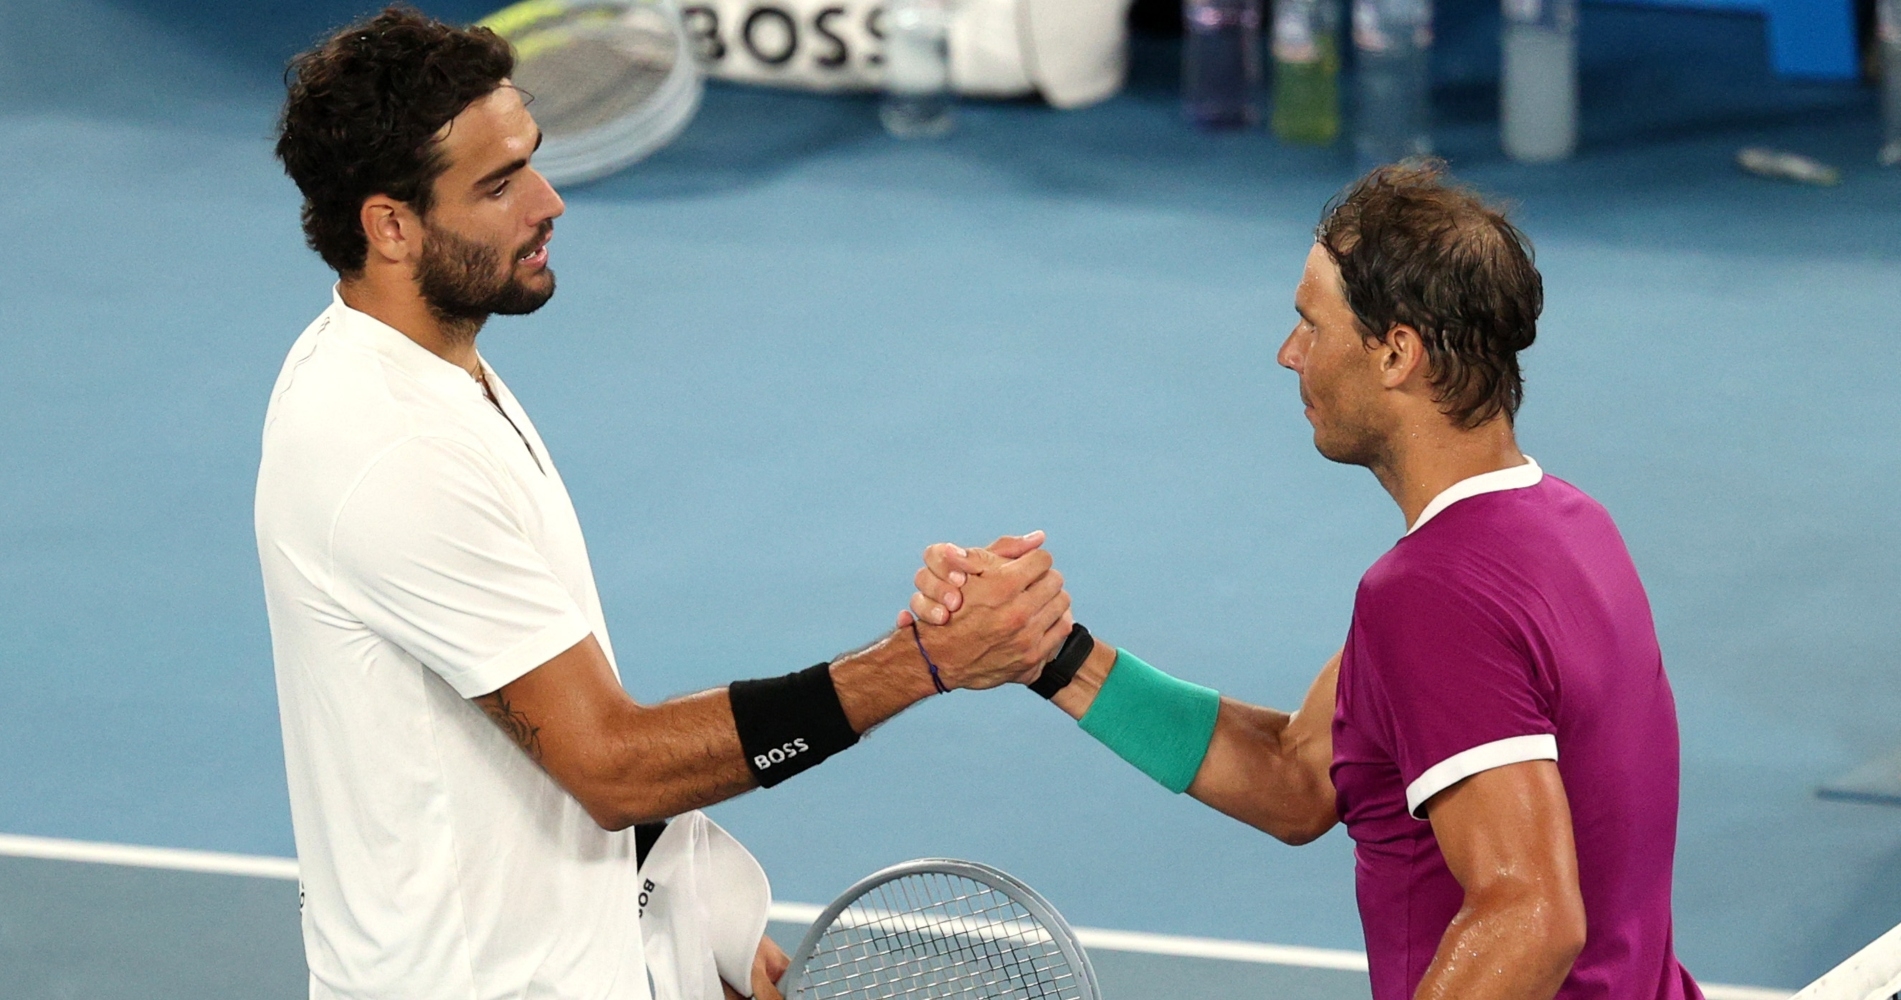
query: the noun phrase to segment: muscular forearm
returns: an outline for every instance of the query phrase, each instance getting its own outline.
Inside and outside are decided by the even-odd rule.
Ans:
[[[611,830],[667,818],[730,799],[757,786],[736,734],[728,692],[721,688],[678,698],[650,706],[630,705],[621,722],[610,729],[617,736],[601,748],[600,759],[586,772],[585,787],[569,787],[599,824]]]
[[[670,701],[644,710],[629,726],[614,784],[625,791],[629,808],[621,812],[629,824],[672,816],[734,797],[758,785],[737,731],[729,691],[721,689]],[[839,702],[853,731],[861,735],[936,691],[909,634],[894,633],[863,649],[840,657],[829,666]]]
[[[1324,668],[1300,711],[1315,714],[1307,724],[1296,725],[1294,715],[1223,697],[1211,742],[1188,792],[1201,802],[1287,842],[1300,845],[1321,836],[1337,822],[1332,785],[1327,772],[1331,762],[1330,724],[1337,661]],[[1071,681],[1052,700],[1070,716],[1079,720],[1088,712],[1115,663],[1117,652],[1109,643],[1100,641]]]
[[[1306,746],[1291,714],[1224,698],[1208,753],[1188,792],[1197,800],[1288,843],[1298,845],[1317,839],[1337,822],[1332,785],[1324,765],[1317,767],[1311,747]]]
[[[858,651],[833,661],[831,672],[841,705],[854,730],[862,735],[912,705],[936,693],[928,670],[909,631],[899,630]]]
[[[613,830],[665,818],[735,797],[759,784],[741,742],[728,688],[720,688],[645,706],[634,702],[620,687],[597,644],[590,638],[526,677],[476,701],[497,725],[579,801],[599,825]],[[861,734],[934,692],[929,675],[907,633],[895,633],[861,650],[839,657],[829,667],[840,705],[853,731]]]
[[[1562,984],[1585,940],[1582,913],[1551,899],[1536,887],[1510,887],[1481,894],[1468,893],[1464,906],[1449,927],[1414,997],[1418,1000],[1550,1000]]]

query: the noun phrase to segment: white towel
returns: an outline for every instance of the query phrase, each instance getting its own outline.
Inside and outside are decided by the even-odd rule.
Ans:
[[[749,998],[753,993],[751,975],[756,952],[764,932],[771,899],[770,884],[761,866],[737,840],[697,810],[672,819],[653,846],[640,869],[642,881],[640,919],[648,968],[656,991],[655,1000],[723,1000],[722,980]]]

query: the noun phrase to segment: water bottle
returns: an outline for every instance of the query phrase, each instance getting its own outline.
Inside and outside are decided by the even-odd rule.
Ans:
[[[955,125],[954,99],[950,87],[948,39],[950,0],[890,0],[884,16],[884,96],[880,105],[880,118],[888,133],[901,138],[935,137],[948,133]]]
[[[1358,105],[1354,139],[1356,154],[1363,169],[1430,153],[1430,86],[1428,60],[1432,38],[1432,12],[1430,0],[1352,0],[1352,31],[1357,57]]]
[[[1501,139],[1506,154],[1517,161],[1532,163],[1551,162],[1566,159],[1576,150],[1577,132],[1576,28],[1578,13],[1577,0],[1503,0],[1501,99]]]
[[[1877,36],[1882,58],[1881,67],[1882,102],[1884,122],[1884,143],[1878,157],[1880,163],[1885,166],[1901,165],[1901,0],[1878,0]]]
[[[1254,127],[1259,122],[1258,97],[1261,80],[1260,50],[1261,0],[1186,0],[1183,7],[1184,27],[1183,60],[1183,113],[1199,127],[1212,130]]]
[[[1339,65],[1338,12],[1332,0],[1278,0],[1274,7],[1272,34],[1273,76],[1273,102],[1272,125],[1275,135],[1285,141],[1313,145],[1329,145],[1337,138],[1340,127],[1338,88]]]

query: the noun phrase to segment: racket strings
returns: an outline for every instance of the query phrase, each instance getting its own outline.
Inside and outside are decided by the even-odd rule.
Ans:
[[[514,82],[538,98],[535,110],[537,122],[550,137],[580,134],[614,122],[637,110],[655,95],[672,75],[678,55],[671,24],[656,12],[637,9],[613,18],[602,18],[599,9],[585,7],[572,14],[537,24],[533,33],[520,40]]]
[[[821,938],[805,969],[804,996],[813,1000],[1081,1000],[1088,994],[1053,936],[1030,912],[1003,892],[963,877],[940,872],[921,872],[884,883],[853,903]]]

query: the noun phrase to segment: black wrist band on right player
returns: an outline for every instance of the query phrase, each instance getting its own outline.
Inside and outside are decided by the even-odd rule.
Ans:
[[[728,689],[735,725],[749,769],[760,786],[770,788],[855,744],[859,737],[846,716],[830,674],[830,663],[824,663],[781,677],[733,682]]]
[[[1095,644],[1087,628],[1076,622],[1056,657],[1044,667],[1039,677],[1027,686],[1045,699],[1051,699],[1072,681],[1076,672],[1093,651]]]

